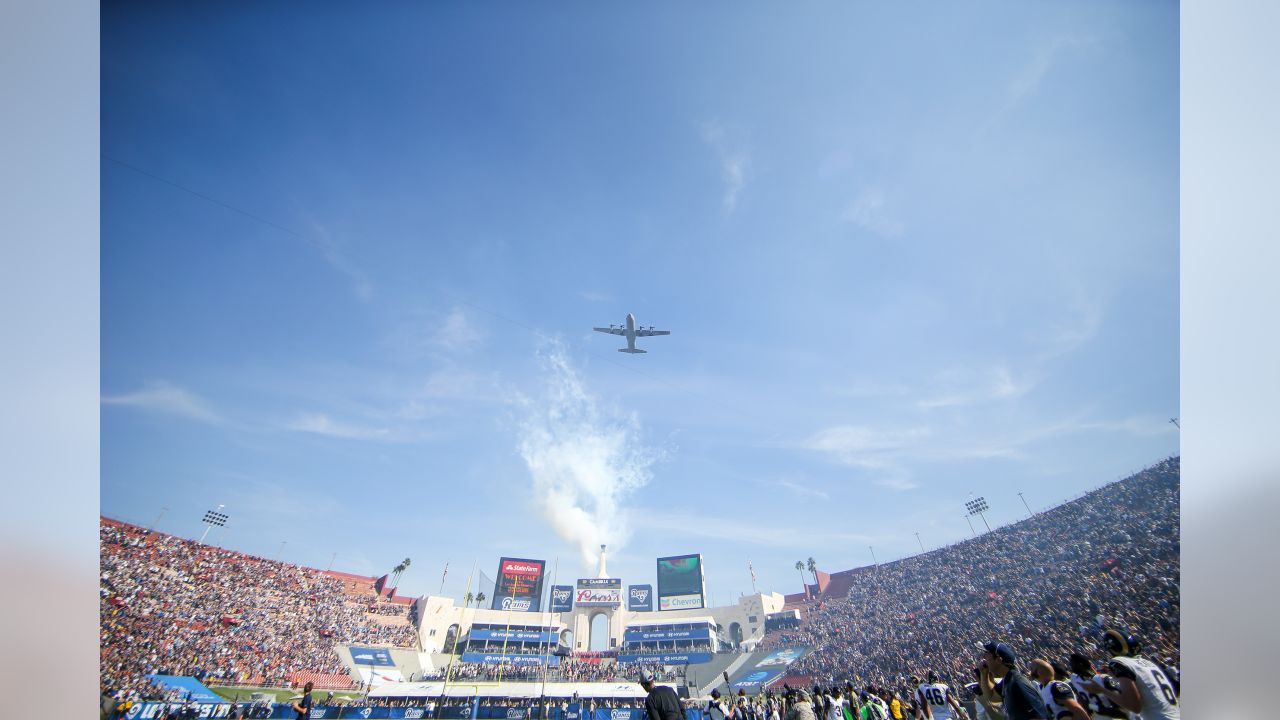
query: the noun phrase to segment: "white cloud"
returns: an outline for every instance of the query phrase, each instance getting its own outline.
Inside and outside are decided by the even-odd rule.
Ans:
[[[1097,44],[1096,38],[1088,37],[1064,36],[1056,38],[1047,45],[1038,48],[1034,57],[1011,81],[1008,89],[1009,99],[1007,109],[1027,98],[1037,95],[1044,78],[1048,75],[1060,53],[1069,49]]]
[[[729,142],[724,128],[716,119],[703,124],[702,131],[702,140],[713,149],[720,161],[724,190],[722,202],[726,215],[732,214],[737,207],[738,197],[745,185],[751,162],[750,154],[744,149]]]
[[[454,307],[437,328],[433,336],[434,344],[450,352],[463,352],[471,350],[481,341],[482,335],[478,328],[473,324],[464,310],[459,307]]]
[[[829,494],[822,490],[810,487],[793,480],[787,478],[783,478],[772,482],[773,485],[786,489],[800,497],[808,497],[826,500],[830,499]]]
[[[334,420],[324,413],[303,412],[296,419],[287,425],[288,429],[295,431],[340,438],[353,439],[388,439],[391,435],[391,430],[384,428],[359,426]]]
[[[848,464],[858,464],[858,460],[878,452],[903,448],[913,441],[928,434],[925,428],[916,428],[904,431],[884,431],[864,426],[843,425],[826,428],[812,436],[803,444],[806,448],[835,454]]]
[[[223,419],[207,406],[201,398],[176,385],[163,381],[149,383],[141,390],[121,395],[101,397],[101,402],[106,405],[116,405],[132,407],[148,411],[172,415],[209,423],[220,423]]]
[[[975,378],[964,378],[965,373],[958,371],[945,372],[942,382],[946,387],[938,393],[918,400],[915,405],[921,409],[930,410],[939,408],[966,406],[997,401],[1013,400],[1021,397],[1035,387],[1036,382],[1028,376],[1016,378],[1007,365],[998,364],[989,368]]]
[[[360,300],[367,302],[371,299],[373,292],[373,286],[367,275],[349,260],[339,243],[332,239],[327,229],[318,222],[311,218],[306,218],[313,230],[311,236],[307,238],[320,253],[325,262],[340,273],[344,275],[351,281],[353,291]]]
[[[896,237],[901,235],[905,228],[902,222],[890,216],[885,210],[886,201],[883,191],[874,188],[861,191],[841,216],[844,221],[851,223],[883,237]]]
[[[700,537],[740,544],[748,544],[782,548],[808,548],[855,543],[876,543],[876,537],[853,533],[835,532],[826,532],[812,526],[796,527],[779,526],[777,517],[770,517],[768,522],[754,522],[738,518],[731,522],[709,521],[707,515],[685,512],[665,507],[661,509],[651,508],[637,508],[635,523],[640,528],[648,531],[662,533],[676,533],[682,536]]]
[[[992,128],[996,123],[1022,103],[1038,94],[1042,85],[1064,52],[1072,49],[1097,45],[1098,41],[1096,37],[1061,36],[1038,48],[1032,57],[1010,80],[1006,89],[1004,102],[980,128],[982,132]]]
[[[906,466],[905,451],[911,449],[930,434],[927,428],[919,427],[898,431],[885,431],[863,426],[841,425],[819,431],[800,444],[803,448],[823,453],[833,458],[841,464],[862,469],[872,473],[872,480],[878,485],[890,489],[903,491],[918,487]]]

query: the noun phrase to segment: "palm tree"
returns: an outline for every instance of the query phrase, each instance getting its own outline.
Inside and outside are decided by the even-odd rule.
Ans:
[[[486,598],[485,594],[481,591],[476,597],[476,606],[479,608]]]
[[[467,607],[470,607],[474,597],[471,592],[467,592],[464,597],[465,601]]]
[[[799,559],[795,564],[795,568],[799,571],[802,581],[802,587],[804,590],[806,597],[808,594],[808,588],[803,575],[803,572],[805,568],[805,563]]]
[[[815,559],[813,557],[809,557],[807,561],[807,568],[814,578],[815,591],[818,586],[818,581],[816,573],[817,571],[817,567]]]

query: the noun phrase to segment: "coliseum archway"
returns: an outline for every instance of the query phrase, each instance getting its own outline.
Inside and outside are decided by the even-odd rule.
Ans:
[[[603,612],[598,612],[591,616],[589,625],[590,631],[588,649],[594,652],[603,651],[609,649],[609,616]]]

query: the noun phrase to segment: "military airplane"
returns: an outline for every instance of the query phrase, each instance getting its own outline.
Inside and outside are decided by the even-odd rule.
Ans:
[[[671,331],[661,330],[655,330],[652,325],[647,328],[636,325],[634,314],[628,313],[623,325],[611,325],[607,328],[593,327],[594,331],[623,336],[627,339],[628,347],[618,349],[619,352],[630,353],[646,353],[647,351],[635,347],[636,338],[654,336],[669,335]]]

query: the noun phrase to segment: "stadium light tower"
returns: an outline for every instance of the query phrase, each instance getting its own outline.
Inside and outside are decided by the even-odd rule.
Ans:
[[[1030,518],[1034,516],[1034,514],[1030,508],[1024,496],[1023,492],[1018,492],[1018,495],[1024,504],[1024,506],[1027,510]]]
[[[984,497],[979,496],[966,502],[965,506],[969,516],[977,515],[982,519],[989,533],[991,530],[989,524],[985,519],[984,513],[990,509]]]
[[[216,527],[224,527],[230,517],[220,511],[226,506],[220,503],[215,510],[206,511],[202,521],[207,526],[200,539],[200,543],[203,544],[210,530]]]
[[[973,527],[970,519],[968,514],[963,516],[969,526],[971,530],[971,534],[976,538],[976,531]]]

